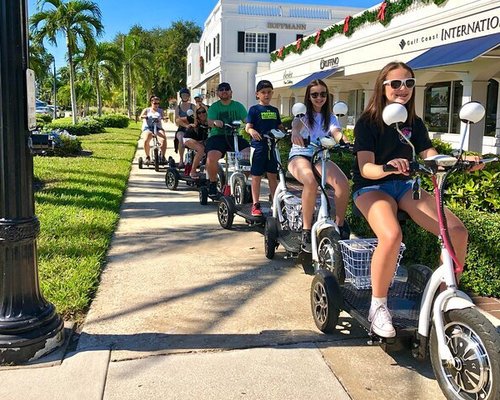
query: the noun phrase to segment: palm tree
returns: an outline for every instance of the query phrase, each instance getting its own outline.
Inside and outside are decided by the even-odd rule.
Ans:
[[[119,70],[122,66],[123,58],[123,54],[120,48],[116,44],[105,42],[101,42],[96,45],[85,62],[89,72],[91,79],[94,83],[97,101],[98,116],[101,116],[102,110],[101,81],[104,75],[114,83],[118,83],[120,79]],[[108,79],[107,83],[111,83]]]
[[[135,35],[130,34],[122,36],[121,35],[123,56],[123,78],[124,104],[127,108],[129,118],[132,118],[132,105],[135,109],[135,82],[139,75],[143,77],[147,76],[151,76],[148,71],[152,70],[153,54],[141,45],[141,41],[139,37]],[[125,102],[125,95],[127,100]]]
[[[97,4],[91,1],[85,0],[70,0],[66,2],[62,0],[40,0],[39,3],[41,11],[33,15],[30,20],[32,31],[42,39],[46,39],[54,45],[57,45],[57,35],[64,34],[66,41],[70,78],[71,102],[73,123],[77,123],[77,101],[75,87],[75,72],[74,68],[73,55],[78,52],[79,45],[83,44],[86,51],[90,50],[95,44],[95,37],[101,36],[104,30],[101,20],[101,11]],[[54,8],[50,10],[42,10],[46,4],[51,4]]]

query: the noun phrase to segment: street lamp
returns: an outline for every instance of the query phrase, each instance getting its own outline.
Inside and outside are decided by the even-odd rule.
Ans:
[[[39,222],[34,213],[34,199],[32,187],[33,160],[28,147],[29,132],[28,128],[27,91],[28,48],[27,37],[27,9],[26,0],[0,0],[0,84],[0,364],[18,364],[39,358],[61,345],[64,338],[63,322],[55,311],[55,307],[43,298],[39,286],[37,262],[36,237],[39,232]]]

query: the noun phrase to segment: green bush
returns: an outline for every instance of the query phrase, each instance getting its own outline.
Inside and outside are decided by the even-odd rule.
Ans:
[[[74,126],[71,122],[61,121],[56,121],[49,124],[45,126],[46,129],[53,130],[65,130],[72,135],[81,136],[98,133],[102,133],[105,131],[102,123],[94,119],[87,119],[79,121],[76,125],[75,123]]]
[[[36,123],[39,128],[43,128],[46,125],[52,122],[52,116],[49,114],[36,114]]]
[[[111,114],[107,115],[104,115],[100,117],[95,117],[94,119],[102,123],[104,127],[117,128],[126,128],[128,127],[130,122],[129,118],[125,115],[117,114]]]
[[[454,207],[453,212],[463,221],[469,232],[469,243],[465,270],[461,280],[461,286],[466,290],[473,293],[485,296],[491,296],[500,298],[500,269],[498,265],[500,256],[500,215],[497,213],[491,213],[468,209],[467,210],[461,207]]]
[[[66,157],[71,156],[76,156],[80,154],[82,150],[82,144],[80,140],[76,138],[72,138],[65,136],[59,136],[58,141],[58,145],[54,149],[54,156]]]

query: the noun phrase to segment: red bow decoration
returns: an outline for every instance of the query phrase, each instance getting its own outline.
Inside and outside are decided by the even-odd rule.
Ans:
[[[299,50],[300,50],[302,41],[302,38],[299,38],[297,41],[296,45],[296,49]]]
[[[318,44],[319,41],[322,33],[323,32],[322,30],[318,30],[316,33],[315,40],[315,44]]]
[[[348,32],[349,28],[349,24],[351,17],[352,16],[347,16],[344,20],[343,32],[344,34]]]
[[[384,21],[385,19],[385,13],[387,5],[388,4],[384,1],[381,5],[381,6],[377,14],[377,19],[380,21]]]
[[[278,51],[278,57],[281,58],[282,58],[284,49],[284,46],[282,46]]]

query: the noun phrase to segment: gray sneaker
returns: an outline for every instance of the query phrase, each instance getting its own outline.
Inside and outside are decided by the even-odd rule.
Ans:
[[[371,322],[371,326],[370,330],[377,335],[384,338],[391,338],[396,336],[396,332],[392,324],[392,317],[386,305],[380,304],[374,311],[370,310],[368,321]]]

